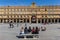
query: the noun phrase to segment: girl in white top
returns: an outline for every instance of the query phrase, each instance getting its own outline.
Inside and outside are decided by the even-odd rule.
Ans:
[[[21,27],[20,34],[24,34],[24,29],[25,28]]]

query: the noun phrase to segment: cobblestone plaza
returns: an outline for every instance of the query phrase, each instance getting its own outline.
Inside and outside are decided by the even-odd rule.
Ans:
[[[34,25],[34,27],[39,26],[37,27],[46,26],[46,31],[40,31],[39,36],[39,38],[37,39],[32,39],[34,38],[30,39],[29,38],[27,39],[19,39],[15,36],[18,35],[20,31],[20,27],[25,26],[25,24],[23,23],[21,24],[20,22],[18,27],[17,28],[17,24],[14,24],[15,27],[13,28],[9,28],[9,24],[7,23],[0,23],[0,40],[60,40],[60,23],[54,24],[45,24],[47,25],[41,24],[31,24],[27,23],[27,26],[29,26],[33,27]]]

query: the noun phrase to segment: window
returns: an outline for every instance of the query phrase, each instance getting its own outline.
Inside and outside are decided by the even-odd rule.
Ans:
[[[14,11],[14,9],[11,10]]]
[[[24,11],[24,9],[21,10]]]
[[[12,14],[15,14],[13,11]]]
[[[16,8],[15,11],[18,11]]]
[[[46,9],[41,8],[43,9],[40,9],[40,11],[44,11]]]
[[[5,13],[8,14],[8,12]]]
[[[31,9],[28,9],[28,11],[31,11]]]
[[[16,17],[17,19],[17,14]]]
[[[11,9],[8,10],[11,11]]]
[[[53,16],[56,17],[56,15]]]
[[[8,9],[4,9],[7,11],[8,11]]]
[[[11,14],[11,12],[8,13]]]
[[[26,15],[26,17],[27,17],[27,16]]]
[[[3,16],[3,18],[7,18],[7,16]]]
[[[4,12],[1,12],[1,14],[4,14]]]
[[[11,17],[14,18],[14,16]]]
[[[28,10],[26,9],[25,9],[26,11]]]
[[[11,16],[8,17],[11,18]]]
[[[1,9],[1,11],[4,11],[4,9]]]
[[[18,10],[21,11],[21,9]]]
[[[1,8],[0,11],[4,11],[5,10]]]

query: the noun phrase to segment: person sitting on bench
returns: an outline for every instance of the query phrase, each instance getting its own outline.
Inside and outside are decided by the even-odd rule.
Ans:
[[[33,26],[32,33],[33,34],[35,34],[35,28]]]
[[[36,27],[35,32],[35,34],[39,34],[40,28]]]
[[[30,25],[28,31],[30,34],[31,32],[32,31]]]
[[[24,32],[26,34],[28,34],[28,30],[27,27],[25,27]]]
[[[25,28],[21,27],[20,34],[24,34],[24,29]]]

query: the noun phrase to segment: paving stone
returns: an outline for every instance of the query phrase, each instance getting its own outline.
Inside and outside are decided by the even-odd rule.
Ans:
[[[19,35],[20,29],[21,27],[25,27],[25,23],[19,23],[17,28],[17,24],[15,22],[14,25],[16,27],[12,28],[9,28],[9,24],[7,23],[0,23],[0,40],[60,40],[60,28],[59,30],[60,26],[60,23],[54,24],[45,24],[47,25],[39,24],[32,24],[34,23],[31,24],[27,23],[27,27],[31,26],[32,27],[37,27],[35,26],[41,27],[42,26],[46,26],[46,31],[40,31],[39,34],[39,38],[37,39],[29,39],[31,38],[25,39],[19,39],[15,36],[18,35]]]

